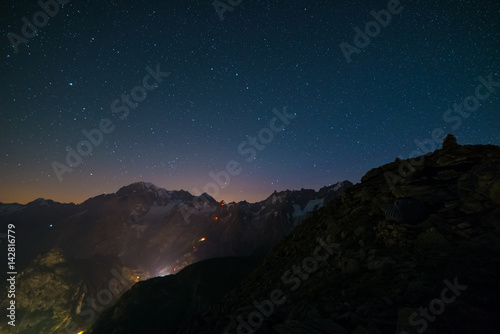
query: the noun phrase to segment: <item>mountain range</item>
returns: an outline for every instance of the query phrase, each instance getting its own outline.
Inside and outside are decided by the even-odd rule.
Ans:
[[[59,203],[41,198],[27,204],[0,204],[0,219],[3,224],[15,224],[17,240],[16,264],[19,272],[17,301],[18,309],[18,322],[15,333],[34,333],[75,332],[67,328],[86,328],[108,306],[107,302],[117,299],[126,289],[110,289],[110,285],[120,285],[129,288],[133,283],[155,277],[173,274],[194,263],[210,258],[242,256],[260,258],[313,211],[331,201],[352,185],[348,180],[318,190],[308,190],[275,192],[265,200],[257,203],[217,201],[207,194],[195,196],[185,191],[169,191],[146,182],[137,182],[121,188],[115,193],[93,197],[78,205]],[[0,322],[1,329],[8,329],[6,322],[4,318]],[[100,293],[103,289],[120,291],[120,293]]]

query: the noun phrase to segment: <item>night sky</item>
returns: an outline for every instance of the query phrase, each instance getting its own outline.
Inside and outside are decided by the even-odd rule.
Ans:
[[[36,15],[40,26],[36,35],[27,27],[25,31],[31,38],[22,37],[23,17],[33,23],[33,15],[42,10],[36,1],[3,1],[0,8],[0,58],[0,202],[26,203],[40,197],[76,203],[103,193],[111,193],[132,182],[147,181],[164,188],[200,194],[212,178],[208,175],[228,168],[237,172],[222,189],[210,192],[218,201],[263,200],[275,190],[310,188],[315,189],[347,179],[355,183],[370,169],[409,155],[418,148],[416,142],[431,138],[435,128],[455,135],[461,144],[500,144],[500,86],[479,87],[480,105],[474,105],[477,87],[485,80],[500,82],[500,4],[496,1],[401,1],[399,7],[384,1],[270,1],[232,0],[234,7],[220,18],[211,1],[66,1],[45,23],[43,14]],[[368,44],[361,38],[355,44],[356,26],[364,31],[366,24],[376,19],[369,12],[389,9],[400,12],[381,19],[385,26],[369,24],[372,35]],[[67,148],[86,154],[70,168],[66,163]],[[349,43],[351,52],[349,63],[340,46]],[[470,112],[458,107],[468,98]],[[82,132],[93,134],[94,146]]]

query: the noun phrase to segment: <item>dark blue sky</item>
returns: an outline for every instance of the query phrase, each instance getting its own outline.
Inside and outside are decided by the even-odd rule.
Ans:
[[[275,190],[317,188],[346,179],[356,183],[370,169],[394,160],[398,156],[406,158],[418,147],[415,141],[430,139],[435,128],[454,134],[461,144],[500,144],[500,86],[479,87],[480,105],[474,106],[477,87],[485,80],[500,81],[500,4],[495,1],[401,1],[399,6],[386,2],[280,1],[242,1],[220,19],[211,1],[72,1],[52,13],[45,26],[39,4],[7,1],[1,5],[0,86],[0,201],[25,203],[41,196],[64,202],[80,202],[91,196],[112,192],[129,183],[143,180],[171,190],[183,189],[194,193],[201,192],[212,179],[208,174],[225,170],[229,161],[233,172],[223,189],[206,188],[217,199],[254,201],[265,198]],[[376,19],[369,12],[385,10],[400,9],[373,38],[347,61],[340,47],[343,42],[355,47],[355,27],[365,30],[366,24]],[[22,41],[23,16],[33,23],[33,14],[40,20],[37,34]],[[270,131],[270,121],[278,128],[284,123],[272,111],[285,109],[289,116],[283,132]],[[66,161],[66,147],[83,152],[70,167]],[[133,89],[138,102],[122,100],[121,94],[130,94]],[[473,111],[459,110],[465,98]],[[84,130],[94,134],[95,145],[83,134]],[[17,54],[10,42],[18,43]],[[158,72],[157,81],[149,72]],[[128,108],[128,118],[122,117]]]

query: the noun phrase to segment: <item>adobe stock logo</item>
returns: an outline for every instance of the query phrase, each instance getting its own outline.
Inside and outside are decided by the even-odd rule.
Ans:
[[[284,272],[281,277],[282,284],[292,284],[289,288],[290,291],[296,291],[302,283],[309,279],[329,257],[333,254],[338,245],[332,242],[329,235],[325,241],[321,238],[316,239],[319,244],[310,255]],[[259,302],[256,300],[253,301],[254,310],[248,314],[245,320],[242,314],[237,317],[238,325],[236,329],[236,334],[251,334],[256,333],[264,322],[264,320],[272,315],[279,306],[286,302],[287,298],[286,291],[280,288],[277,288],[269,293],[269,298]],[[250,307],[245,309],[253,309]],[[226,330],[225,334],[229,334]]]
[[[36,3],[44,10],[35,13],[32,17],[32,23],[24,15],[21,20],[24,24],[22,25],[21,32],[23,36],[10,32],[6,35],[14,49],[14,53],[19,53],[19,45],[23,44],[28,44],[28,40],[34,37],[38,34],[38,28],[42,28],[46,26],[49,21],[49,17],[52,18],[58,14],[59,10],[59,5],[63,5],[67,4],[70,0],[48,0],[45,2],[41,0]]]
[[[212,5],[216,11],[219,17],[220,21],[224,21],[224,14],[226,11],[230,11],[230,12],[234,11],[234,8],[239,6],[242,2],[244,0],[226,0],[227,4],[219,0],[212,1]]]
[[[274,108],[272,112],[276,117],[271,118],[267,126],[259,130],[254,137],[247,134],[247,140],[240,143],[237,149],[241,156],[247,155],[245,160],[250,163],[255,160],[259,152],[264,150],[274,139],[275,133],[284,131],[286,126],[290,124],[290,120],[295,118],[296,114],[288,113],[285,106],[282,112]],[[180,211],[187,225],[190,223],[189,217],[197,212],[197,208],[200,208],[209,203],[209,198],[204,194],[206,193],[213,197],[218,196],[219,192],[230,184],[231,176],[238,176],[242,171],[241,163],[235,160],[230,160],[226,165],[226,169],[215,172],[211,171],[208,175],[214,182],[211,181],[205,184],[202,195],[193,198],[191,205],[181,204]],[[193,192],[197,193],[202,192],[194,187]],[[278,118],[281,122],[280,126],[277,125]]]
[[[447,123],[454,123],[451,130],[457,130],[462,124],[464,119],[466,119],[479,109],[480,106],[493,94],[500,88],[500,81],[494,81],[498,75],[498,73],[490,73],[487,77],[479,76],[476,79],[481,83],[475,87],[474,94],[465,97],[461,103],[455,103],[452,108],[447,109],[442,115],[443,120]],[[403,183],[405,179],[410,176],[416,171],[415,167],[420,166],[424,163],[425,155],[435,150],[442,142],[444,138],[445,130],[440,127],[436,127],[431,132],[431,137],[421,141],[417,139],[413,140],[419,149],[413,151],[408,155],[409,162],[404,160],[403,156],[399,156],[401,162],[398,167],[398,173],[396,174],[388,171],[383,174],[392,192],[395,192],[395,186],[399,183]]]
[[[387,27],[392,19],[392,15],[400,14],[404,7],[400,5],[399,0],[390,0],[387,6],[387,10],[384,9],[377,12],[373,9],[370,13],[376,20],[368,22],[365,26],[364,32],[357,26],[353,28],[356,33],[353,40],[355,47],[343,41],[339,46],[348,64],[352,61],[351,57],[353,53],[360,54],[361,50],[369,45],[371,41],[369,37],[375,38],[381,33],[382,27]]]
[[[447,286],[441,291],[440,298],[436,298],[431,301],[428,308],[419,307],[419,312],[413,312],[408,319],[410,325],[415,327],[420,326],[416,331],[421,334],[426,331],[429,322],[434,322],[440,314],[441,315],[445,310],[446,305],[455,302],[458,296],[469,287],[466,285],[459,285],[457,276],[455,277],[452,284],[447,278],[442,282]],[[407,331],[403,331],[398,334],[409,334]]]
[[[66,155],[65,164],[58,161],[52,161],[51,166],[59,181],[62,182],[64,173],[70,173],[83,162],[83,158],[92,154],[94,148],[100,145],[103,141],[105,134],[109,135],[114,131],[116,127],[111,119],[104,118],[99,121],[98,127],[94,128],[89,131],[85,129],[81,132],[87,140],[84,139],[78,142],[75,149],[68,145],[66,147]],[[164,78],[168,77],[172,73],[168,72],[161,72],[159,63],[154,71],[149,65],[144,69],[149,73],[144,76],[142,80],[142,85],[138,85],[132,88],[130,94],[121,94],[120,99],[115,99],[111,104],[111,112],[115,114],[120,114],[119,119],[126,120],[130,113],[130,110],[136,109],[139,105],[139,103],[145,100],[149,92],[157,88],[159,83],[163,82]]]

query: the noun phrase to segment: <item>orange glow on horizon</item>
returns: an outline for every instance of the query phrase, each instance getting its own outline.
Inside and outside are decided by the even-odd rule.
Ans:
[[[178,191],[182,188],[195,196],[200,195],[192,189],[200,186],[196,180],[178,180],[174,183],[169,182],[166,184],[164,179],[149,179],[141,180],[131,177],[110,181],[102,176],[99,178],[86,175],[70,174],[60,183],[55,179],[50,178],[41,182],[35,184],[31,183],[24,183],[15,179],[5,181],[0,188],[0,203],[13,203],[26,204],[40,198],[48,199],[62,203],[73,203],[78,204],[82,203],[88,199],[105,194],[112,194],[117,192],[121,188],[135,182],[144,181],[150,182],[159,188],[163,188],[169,191]],[[239,202],[245,200],[250,203],[254,203],[264,200],[272,194],[275,188],[271,189],[256,188],[253,182],[241,181],[240,183],[228,188],[221,189],[220,194],[214,199],[219,200],[221,206],[225,205],[229,202]],[[201,185],[206,181],[200,180]]]

